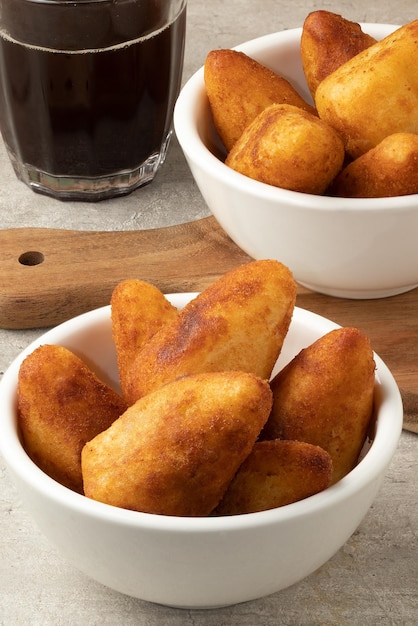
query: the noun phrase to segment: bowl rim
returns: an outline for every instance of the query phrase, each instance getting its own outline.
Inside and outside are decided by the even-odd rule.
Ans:
[[[328,196],[309,194],[279,188],[250,178],[231,169],[208,148],[201,138],[198,126],[201,122],[205,111],[210,112],[204,84],[204,65],[189,78],[182,88],[175,104],[173,122],[176,135],[180,145],[190,163],[195,163],[197,167],[201,167],[228,187],[237,188],[243,193],[272,202],[280,202],[310,210],[327,211],[334,211],[338,202],[338,211],[392,211],[396,200],[396,211],[415,211],[418,207],[418,193],[402,196],[378,198],[339,198]],[[298,27],[270,33],[244,42],[232,48],[251,54],[250,49],[261,49],[289,41],[294,41],[295,37],[300,37],[303,27]],[[400,27],[397,25],[380,23],[360,22],[361,27],[368,32],[378,28],[385,30],[389,34]]]
[[[396,449],[402,429],[403,410],[399,389],[388,367],[378,355],[374,354],[376,365],[376,398],[383,416],[377,423],[374,441],[367,453],[354,469],[336,484],[321,492],[305,499],[279,508],[237,516],[223,517],[187,517],[165,516],[127,510],[92,500],[65,487],[48,476],[29,458],[20,441],[17,428],[16,409],[16,384],[19,367],[25,357],[42,343],[53,342],[55,336],[65,333],[69,336],[78,330],[110,320],[110,305],[77,316],[51,329],[33,341],[13,360],[0,381],[0,396],[3,406],[0,422],[0,452],[13,476],[49,501],[54,501],[67,509],[98,520],[144,530],[195,534],[242,530],[282,523],[327,510],[360,490],[383,474],[390,462]],[[340,326],[326,318],[305,309],[295,307],[295,317],[324,325],[329,330]],[[197,294],[168,294],[168,298],[175,304],[181,296],[192,297]]]

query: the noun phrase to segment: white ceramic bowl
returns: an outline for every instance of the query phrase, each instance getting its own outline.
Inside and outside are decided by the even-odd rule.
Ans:
[[[318,196],[280,189],[251,179],[227,167],[223,162],[223,151],[212,121],[201,68],[185,85],[177,101],[174,116],[175,131],[196,182],[210,210],[230,237],[246,252],[255,259],[274,258],[288,265],[298,282],[317,292],[351,298],[378,298],[407,291],[418,285],[418,195],[378,199],[347,199]],[[310,97],[304,78],[299,49],[301,28],[272,34],[244,43],[237,48],[285,76],[308,101]],[[396,26],[377,24],[363,24],[363,29],[378,39],[390,33]]]
[[[356,468],[331,488],[299,502],[273,510],[240,516],[211,518],[182,518],[133,512],[93,501],[62,486],[43,473],[29,458],[22,447],[17,429],[16,406],[16,390],[18,371],[23,358],[41,344],[52,343],[65,346],[86,360],[107,381],[117,385],[117,368],[112,338],[109,306],[79,316],[47,332],[24,350],[8,369],[0,383],[0,448],[25,506],[44,533],[72,564],[90,577],[120,592],[149,601],[180,607],[213,607],[232,604],[264,596],[289,586],[307,576],[334,555],[356,529],[375,497],[396,448],[402,427],[402,406],[398,388],[386,365],[376,356],[377,367],[376,398],[377,422],[373,444]],[[336,326],[333,322],[297,307],[277,367],[281,367],[301,349]],[[178,294],[169,297],[174,304],[181,307],[189,300],[191,294]]]

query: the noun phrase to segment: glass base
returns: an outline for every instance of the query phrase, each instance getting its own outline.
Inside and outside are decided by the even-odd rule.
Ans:
[[[151,182],[160,166],[164,163],[172,134],[171,130],[165,140],[159,153],[152,154],[148,159],[138,166],[131,170],[124,170],[104,176],[92,177],[57,175],[51,174],[38,169],[31,165],[19,163],[11,156],[11,160],[17,177],[35,191],[47,195],[63,200],[97,201],[128,194],[138,188]]]

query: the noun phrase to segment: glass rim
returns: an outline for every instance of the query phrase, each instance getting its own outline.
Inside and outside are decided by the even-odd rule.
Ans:
[[[18,3],[24,3],[37,5],[49,5],[74,6],[78,5],[113,4],[117,4],[118,0],[13,0],[13,2]],[[180,5],[187,5],[187,0],[173,0]],[[147,1],[145,0],[135,0],[141,2]],[[160,0],[165,3],[168,0]]]

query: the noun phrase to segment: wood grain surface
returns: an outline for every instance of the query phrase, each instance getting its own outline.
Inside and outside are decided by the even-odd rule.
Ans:
[[[108,303],[114,286],[124,278],[139,278],[154,283],[165,293],[201,291],[225,272],[252,259],[232,242],[212,216],[197,221],[163,228],[137,231],[118,231],[106,232],[59,230],[40,228],[13,228],[0,231],[0,327],[11,329],[37,328],[55,325],[73,316]],[[297,305],[326,317],[342,325],[356,326],[370,337],[374,349],[390,368],[402,392],[405,410],[405,428],[418,433],[418,289],[393,297],[374,300],[352,300],[322,295],[299,287]]]
[[[152,282],[165,293],[192,292],[202,290],[225,272],[249,260],[248,256],[235,245],[212,217],[173,226],[147,230],[102,232],[36,228],[15,228],[0,230],[0,327],[13,329],[34,328],[55,325],[78,314],[109,303],[111,292],[116,284],[126,278],[137,278]]]

